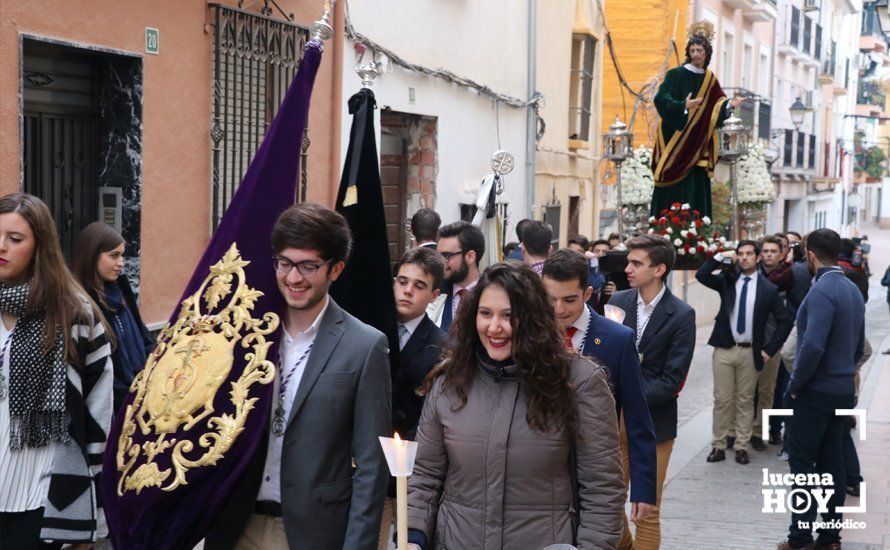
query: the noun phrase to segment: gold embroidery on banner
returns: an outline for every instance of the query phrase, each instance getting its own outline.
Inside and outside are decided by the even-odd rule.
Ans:
[[[161,330],[156,349],[149,357],[145,368],[137,374],[130,388],[135,397],[127,407],[118,442],[116,461],[120,477],[117,488],[118,497],[129,491],[140,492],[143,488],[156,487],[168,492],[188,483],[187,474],[193,468],[215,465],[231,447],[241,432],[257,398],[249,396],[249,390],[254,383],[267,384],[274,380],[276,366],[266,358],[271,342],[265,338],[279,328],[279,316],[273,313],[266,313],[261,320],[251,316],[257,300],[263,293],[247,286],[243,268],[250,263],[242,259],[236,245],[232,244],[221,260],[210,268],[210,273],[196,293],[183,300],[176,323]],[[244,351],[245,367],[240,377],[232,383],[228,395],[235,409],[233,413],[214,416],[213,401],[229,375],[234,361],[235,348],[240,345]],[[191,439],[177,439],[175,433],[195,429],[201,433],[196,439],[199,450]],[[141,444],[133,441],[137,430],[144,436],[154,438]],[[173,467],[161,469],[156,461],[163,455]]]

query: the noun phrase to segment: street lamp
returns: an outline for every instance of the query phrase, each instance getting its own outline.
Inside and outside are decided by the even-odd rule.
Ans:
[[[604,157],[614,162],[617,170],[617,181],[616,185],[617,193],[618,231],[620,243],[623,243],[624,226],[623,219],[623,201],[621,191],[621,164],[633,154],[632,145],[633,139],[633,135],[626,129],[626,125],[616,116],[615,122],[609,127],[609,131],[603,136],[603,141]]]
[[[738,195],[738,186],[736,170],[736,164],[739,158],[747,153],[749,135],[748,130],[734,112],[730,110],[730,116],[724,123],[719,134],[719,159],[728,161],[730,165],[730,174],[732,194],[732,208],[733,212],[730,235],[730,239],[736,242],[739,238]]]
[[[890,33],[890,10],[888,10],[888,0],[879,0],[873,4],[873,6],[877,15],[879,25],[881,32],[885,34]]]
[[[799,130],[800,127],[803,123],[805,115],[812,110],[801,102],[799,96],[791,106],[790,109],[791,118],[795,128]]]

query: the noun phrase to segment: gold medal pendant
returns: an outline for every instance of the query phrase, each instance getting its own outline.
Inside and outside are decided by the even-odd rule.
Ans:
[[[196,293],[183,300],[176,323],[161,330],[156,349],[150,356],[144,369],[136,375],[129,392],[136,395],[127,407],[119,438],[116,462],[120,477],[117,488],[117,495],[153,486],[169,492],[186,483],[190,469],[215,465],[231,447],[240,433],[258,397],[249,397],[251,385],[268,384],[275,379],[275,365],[265,358],[272,342],[265,338],[279,328],[279,316],[269,312],[260,319],[251,317],[256,301],[264,294],[248,286],[243,268],[250,263],[242,259],[236,245],[232,244],[222,259],[211,267],[210,273]],[[234,412],[215,415],[214,401],[231,373],[236,353],[243,355],[245,366],[240,376],[232,382],[226,397],[234,408]],[[170,464],[173,468],[164,468],[158,464]]]

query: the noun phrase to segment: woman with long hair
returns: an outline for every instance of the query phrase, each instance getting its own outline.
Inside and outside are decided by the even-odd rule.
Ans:
[[[109,346],[100,314],[65,265],[51,212],[39,198],[18,192],[0,199],[0,363],[0,548],[23,550],[60,546],[64,543],[90,543],[104,535],[101,511],[97,504],[97,482],[112,414],[112,375]]]
[[[118,411],[136,374],[142,369],[154,343],[149,332],[141,318],[134,294],[127,277],[123,275],[125,242],[123,238],[114,228],[103,222],[93,222],[84,228],[76,240],[73,261],[73,269],[75,277],[100,309],[114,334],[114,347],[112,353],[114,376],[114,410]]]
[[[409,541],[422,549],[457,548],[539,548],[558,543],[575,544],[582,548],[616,548],[621,536],[625,488],[622,477],[615,405],[603,369],[585,358],[567,355],[540,277],[525,265],[511,262],[492,265],[484,272],[476,287],[463,300],[452,330],[452,342],[443,362],[429,374],[425,387],[427,395],[416,438],[418,447],[414,473],[409,479]]]

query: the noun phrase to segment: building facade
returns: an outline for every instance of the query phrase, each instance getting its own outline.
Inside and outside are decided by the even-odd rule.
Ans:
[[[692,22],[694,2],[686,0],[667,0],[641,3],[616,1],[606,2],[604,8],[620,72],[620,76],[604,43],[601,132],[606,132],[617,117],[627,124],[629,131],[633,133],[635,148],[644,145],[653,147],[657,134],[658,116],[652,101],[666,71],[683,63],[687,27]],[[614,176],[603,180],[597,191],[597,197],[601,205],[597,227],[603,235],[616,228],[616,193]],[[599,162],[603,176],[615,173],[607,163]]]
[[[772,170],[777,196],[770,214],[768,226],[770,231],[796,230],[802,233],[821,227],[831,227],[847,232],[846,217],[842,214],[852,185],[851,165],[848,158],[852,137],[852,117],[856,111],[849,95],[855,94],[857,82],[856,65],[858,17],[861,7],[854,1],[778,0],[779,16],[776,32],[777,52],[773,99],[773,138],[779,146],[779,155]],[[790,108],[799,101],[808,110],[801,123],[795,125]]]
[[[158,324],[170,315],[221,214],[257,148],[291,77],[310,24],[321,16],[323,3],[280,0],[277,4],[259,1],[239,9],[239,2],[93,1],[87,11],[83,4],[56,0],[29,2],[0,0],[0,194],[23,190],[40,196],[52,208],[66,253],[70,255],[73,240],[84,225],[101,219],[118,227],[127,241],[128,274],[140,290],[142,315],[149,324]],[[306,179],[309,199],[329,203],[337,181],[339,140],[334,133],[341,125],[342,110],[332,108],[342,79],[334,69],[343,37],[332,39],[317,77],[309,122]]]
[[[597,157],[601,148],[601,127],[604,45],[601,19],[593,0],[559,0],[547,2],[546,9],[539,9],[537,15],[536,88],[547,100],[538,113],[545,124],[545,131],[537,145],[535,157],[535,217],[549,221],[554,227],[554,240],[561,246],[565,246],[567,238],[579,234],[592,238],[598,236],[598,216],[600,209],[598,190],[599,169]]]
[[[431,207],[441,214],[443,223],[471,218],[481,180],[492,171],[490,158],[498,150],[507,150],[514,158],[514,170],[504,178],[504,192],[498,197],[505,205],[509,234],[517,221],[528,216],[527,187],[527,108],[512,106],[506,97],[521,103],[528,99],[528,7],[504,0],[471,5],[420,0],[408,3],[391,0],[352,3],[348,4],[352,37],[346,35],[339,66],[343,81],[343,97],[339,105],[343,122],[337,138],[344,152],[349,139],[348,98],[362,86],[355,67],[374,60],[380,73],[372,87],[376,97],[381,169],[391,254],[398,254],[412,243],[404,224],[419,207]],[[478,86],[466,86],[459,81],[471,81]],[[337,3],[338,11],[347,5]]]
[[[890,70],[890,57],[887,39],[879,27],[874,8],[874,2],[869,2],[863,7],[858,66],[859,84],[856,95],[856,117],[853,125],[852,161],[854,165],[853,180],[855,193],[851,194],[848,215],[855,217],[855,221],[874,223],[884,227],[890,226],[890,190],[887,165],[890,154],[890,125],[886,124],[888,113],[887,95],[890,90],[887,80]]]

